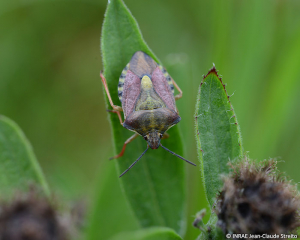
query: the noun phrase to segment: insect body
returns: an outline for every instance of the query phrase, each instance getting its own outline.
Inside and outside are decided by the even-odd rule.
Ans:
[[[123,107],[114,105],[110,96],[105,78],[101,72],[101,77],[111,105],[113,109],[111,112],[117,113],[122,126],[136,133],[125,141],[121,153],[111,159],[123,156],[127,144],[140,135],[147,141],[147,148],[137,160],[124,172],[119,177],[123,176],[146,152],[149,148],[156,149],[160,146],[174,155],[193,165],[196,165],[173,152],[161,145],[160,140],[168,137],[167,130],[179,122],[181,120],[174,101],[182,97],[182,92],[175,82],[161,65],[157,64],[152,58],[142,51],[137,51],[132,57],[130,61],[123,70],[119,79],[118,90],[118,95]],[[174,98],[174,85],[179,92]],[[122,119],[120,111],[124,111],[124,123]]]

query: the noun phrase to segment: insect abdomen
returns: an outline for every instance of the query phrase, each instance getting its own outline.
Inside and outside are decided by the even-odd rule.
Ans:
[[[118,96],[121,102],[122,102],[123,88],[127,72],[129,68],[129,63],[128,63],[123,70],[120,76],[118,86]]]
[[[173,94],[174,96],[174,87],[170,76],[166,70],[163,66],[159,65],[159,69],[160,68],[168,83],[170,87]]]
[[[161,108],[150,110],[145,110],[135,111],[127,117],[125,121],[123,126],[128,129],[136,132],[143,136],[149,132],[154,130],[163,133],[172,126],[178,123],[181,119],[179,115],[175,112],[166,107],[162,108]]]

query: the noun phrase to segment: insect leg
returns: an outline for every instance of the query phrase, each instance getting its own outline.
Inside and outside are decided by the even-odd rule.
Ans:
[[[165,139],[169,138],[169,134],[168,133],[164,133],[162,138],[160,139]]]
[[[180,99],[182,96],[182,91],[173,79],[171,77],[172,82],[175,87],[179,92],[179,94],[178,94],[174,97],[176,101],[177,100]]]
[[[101,78],[106,92],[111,106],[114,109],[112,110],[107,110],[110,112],[116,113],[118,115],[121,125],[123,125],[122,119],[121,116],[120,111],[123,111],[122,107],[115,105],[114,104],[111,98],[110,93],[108,89],[107,83],[105,78],[101,70],[100,75]]]
[[[124,153],[126,148],[126,145],[133,141],[133,140],[139,136],[140,135],[136,133],[133,135],[125,141],[123,147],[121,151],[118,155],[115,156],[110,158],[109,160],[115,159],[123,156]]]
[[[123,127],[123,122],[121,116],[120,111],[115,110],[111,110],[107,109],[106,111],[110,112],[115,113],[118,115],[120,122],[120,123]]]

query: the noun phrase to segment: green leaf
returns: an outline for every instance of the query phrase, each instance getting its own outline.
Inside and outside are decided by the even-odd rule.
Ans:
[[[160,147],[159,149],[153,151],[149,150],[133,168],[120,179],[125,194],[139,222],[142,227],[157,226],[164,226],[172,228],[178,233],[183,234],[185,230],[185,176],[184,161],[172,155]],[[123,69],[130,60],[133,54],[139,50],[144,51],[157,61],[157,59],[145,43],[135,20],[127,8],[121,0],[111,0],[108,4],[102,31],[102,52],[104,68],[104,72],[114,104],[121,105],[117,92],[119,78]],[[141,154],[147,148],[147,143],[140,137],[128,145],[122,158],[115,160],[119,174],[128,168]],[[110,117],[113,134],[116,153],[120,152],[126,139],[133,133],[122,127],[116,114],[111,113]],[[181,140],[177,126],[175,126],[167,132],[171,135],[169,138],[161,141],[163,145],[181,155],[183,153]]]
[[[0,190],[1,198],[10,196],[17,190],[24,190],[28,189],[29,184],[34,183],[40,185],[43,189],[46,194],[49,195],[49,189],[41,169],[35,156],[32,148],[29,142],[22,131],[15,122],[4,116],[0,116]]]
[[[206,195],[211,207],[213,206],[217,192],[221,189],[222,184],[221,175],[229,172],[227,164],[229,160],[233,160],[243,155],[242,142],[240,131],[234,111],[225,89],[225,87],[220,79],[214,66],[205,77],[201,83],[197,99],[196,110],[196,137],[198,150],[198,154],[201,165],[201,170],[204,181]]]
[[[118,235],[110,239],[111,240],[121,240],[119,239],[126,240],[181,240],[182,238],[171,229],[163,227],[151,227],[153,228],[149,228],[132,232],[118,234]]]

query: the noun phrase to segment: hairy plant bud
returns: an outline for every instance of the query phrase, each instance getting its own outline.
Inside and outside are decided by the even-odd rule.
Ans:
[[[35,191],[31,191],[29,195],[25,196],[19,196],[15,199],[9,203],[2,203],[0,206],[0,240],[65,240],[69,238],[67,238],[64,230],[59,223],[56,211],[47,199],[38,196]]]
[[[298,192],[295,186],[294,186],[283,177],[279,175],[276,165],[278,163],[274,160],[266,160],[260,163],[256,163],[252,162],[246,158],[240,163],[230,166],[233,171],[229,176],[224,178],[224,186],[217,199],[215,210],[218,217],[217,225],[222,229],[224,233],[261,234],[285,234],[293,232],[300,224],[299,212],[300,200]]]

